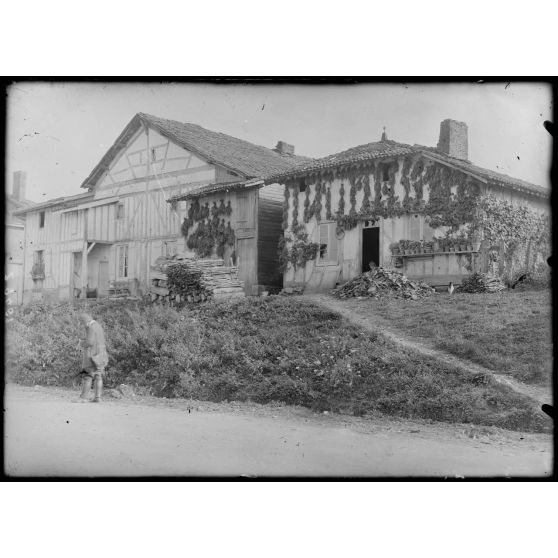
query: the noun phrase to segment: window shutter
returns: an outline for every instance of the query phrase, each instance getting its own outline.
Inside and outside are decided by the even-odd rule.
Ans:
[[[338,241],[336,235],[336,223],[329,223],[329,233],[328,258],[329,262],[337,262],[338,258]]]

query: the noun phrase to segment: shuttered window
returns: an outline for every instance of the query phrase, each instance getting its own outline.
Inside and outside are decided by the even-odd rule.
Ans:
[[[128,245],[122,245],[118,247],[118,278],[128,278]]]
[[[320,246],[319,253],[319,262],[324,263],[337,264],[338,258],[338,241],[336,235],[336,223],[323,223],[319,225],[319,242]]]

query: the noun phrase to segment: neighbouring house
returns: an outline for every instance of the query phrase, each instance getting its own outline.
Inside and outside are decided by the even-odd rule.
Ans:
[[[380,141],[360,146],[300,165],[293,169],[266,177],[266,182],[278,182],[285,185],[282,251],[281,256],[285,286],[303,286],[307,292],[326,290],[351,279],[373,266],[396,267],[412,279],[422,279],[435,286],[458,282],[474,271],[488,271],[508,278],[519,272],[545,268],[550,249],[549,193],[541,187],[475,165],[468,161],[468,129],[465,123],[445,119],[441,124],[437,148],[397,143],[388,139],[385,130]]]
[[[165,203],[169,199],[203,187],[219,187],[224,183],[243,183],[270,173],[286,171],[302,161],[286,149],[270,149],[195,125],[138,113],[132,119],[82,184],[85,193],[55,199],[15,212],[26,221],[24,252],[24,301],[36,298],[68,299],[75,297],[107,296],[115,292],[140,295],[145,293],[149,285],[150,268],[157,258],[187,248],[180,230],[187,210],[184,203]],[[244,210],[232,203],[232,214],[224,215],[225,227]],[[246,256],[241,238],[236,252],[241,260]]]
[[[22,171],[16,171],[13,175],[13,187],[11,193],[6,193],[6,200],[5,217],[6,221],[5,256],[5,277],[6,301],[12,303],[18,304],[22,302],[23,292],[24,237],[25,233],[25,221],[20,217],[13,215],[16,211],[34,206],[34,202],[25,199],[26,181],[26,173]]]
[[[245,294],[258,295],[265,291],[281,289],[283,282],[283,276],[280,270],[278,247],[282,235],[283,187],[278,184],[265,185],[262,179],[255,178],[247,180],[225,182],[207,185],[169,199],[170,204],[185,204],[182,211],[186,215],[181,228],[186,244],[186,251],[205,258],[223,258],[227,264],[231,262],[237,266],[239,279],[244,282]],[[292,166],[311,159],[294,155],[294,146],[280,141],[274,151],[278,153]],[[259,164],[262,175],[274,172],[271,168],[267,171]],[[269,161],[275,167],[275,158]]]

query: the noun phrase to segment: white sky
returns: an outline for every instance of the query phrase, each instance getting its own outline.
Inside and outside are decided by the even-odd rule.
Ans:
[[[210,84],[58,83],[18,82],[8,90],[7,171],[6,187],[11,191],[13,170],[27,171],[27,199],[39,202],[54,197],[81,193],[80,185],[134,115],[139,112],[196,124],[271,148],[280,140],[294,144],[297,154],[320,157],[361,144],[379,140],[385,124],[389,139],[411,144],[437,145],[440,121],[450,118],[466,122],[469,127],[469,159],[476,164],[550,188],[551,137],[543,127],[543,121],[552,119],[551,89],[548,85],[537,83],[451,84],[401,84],[325,85],[224,85]]]

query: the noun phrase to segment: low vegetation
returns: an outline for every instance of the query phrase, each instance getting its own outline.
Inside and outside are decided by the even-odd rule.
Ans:
[[[36,304],[20,308],[7,328],[7,376],[13,381],[29,385],[39,384],[65,386],[77,385],[80,361],[77,314],[85,306],[105,326],[110,354],[106,383],[108,388],[124,383],[134,386],[138,392],[165,397],[180,397],[220,401],[281,402],[306,406],[318,411],[333,411],[360,415],[379,413],[407,418],[418,418],[499,426],[508,429],[542,432],[550,428],[549,422],[534,409],[531,401],[498,384],[476,385],[473,379],[436,361],[405,352],[386,341],[347,323],[343,318],[308,301],[277,296],[191,306],[179,310],[132,301],[82,302],[77,306]]]
[[[346,300],[347,307],[363,315],[374,315],[379,324],[395,332],[400,332],[409,337],[430,343],[435,347],[466,360],[472,361],[498,373],[508,374],[523,382],[544,386],[551,386],[553,353],[552,344],[550,290],[518,291],[512,290],[494,293],[439,295],[411,302],[385,299]]]

